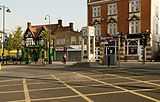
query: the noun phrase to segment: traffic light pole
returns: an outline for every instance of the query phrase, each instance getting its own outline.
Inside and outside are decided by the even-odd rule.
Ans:
[[[147,40],[147,33],[149,32],[145,32],[145,34],[144,32],[142,36],[143,48],[143,64],[145,64],[146,58],[146,52]]]
[[[120,35],[118,38],[118,67],[120,67],[120,42],[121,44],[120,39]]]
[[[143,64],[145,64],[145,63],[146,53],[145,55],[146,51],[145,52],[146,48],[145,45],[143,45]]]

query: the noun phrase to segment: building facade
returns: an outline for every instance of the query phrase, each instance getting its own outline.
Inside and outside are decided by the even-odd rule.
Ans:
[[[145,49],[145,60],[152,60],[157,52],[159,48],[158,49],[160,38],[160,19],[159,21],[160,13],[160,1],[158,0],[88,0],[88,25],[90,26],[94,26],[95,28],[96,37],[97,45],[100,45],[97,43],[102,41],[100,40],[105,38],[104,37],[107,39],[112,40],[116,42],[115,48],[117,48],[118,44],[118,34],[122,34],[123,35],[125,39],[121,42],[119,56],[120,54],[120,60],[128,60],[126,61],[132,60],[141,61],[142,59],[142,53],[143,47],[142,34],[145,34],[149,36],[147,40],[147,45]],[[118,53],[117,49],[116,50]]]
[[[27,51],[30,56],[30,58],[34,58],[33,56],[33,52],[37,54],[36,57],[38,58],[42,58],[42,56],[48,57],[49,53],[47,53],[49,48],[49,40],[50,38],[50,53],[52,61],[59,60],[63,61],[62,60],[63,56],[66,52],[68,60],[77,61],[77,60],[80,61],[81,55],[80,56],[81,48],[80,44],[81,39],[81,35],[80,32],[76,31],[74,31],[73,27],[73,23],[69,23],[69,26],[63,26],[62,24],[62,20],[58,20],[58,22],[57,24],[41,25],[31,25],[31,23],[29,23],[27,24],[27,28],[24,34],[24,43],[23,41],[24,48],[28,48],[29,50]],[[48,32],[48,37],[51,37],[49,38],[47,40],[45,33]],[[28,55],[27,57],[29,57]]]

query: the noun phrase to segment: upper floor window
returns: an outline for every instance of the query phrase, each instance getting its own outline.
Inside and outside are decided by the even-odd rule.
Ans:
[[[95,30],[95,34],[96,36],[100,36],[101,34],[101,25],[100,24],[96,24],[95,26],[94,24]]]
[[[27,46],[34,45],[35,45],[35,41],[34,43],[33,38],[27,38],[26,40],[26,44]]]
[[[156,34],[160,33],[159,32],[159,24],[157,22],[156,27]]]
[[[140,10],[140,1],[138,0],[131,0],[129,4],[129,12],[136,12]]]
[[[114,4],[108,4],[108,15],[113,15],[117,14],[117,3],[112,3]]]
[[[65,43],[65,39],[63,38],[59,38],[61,39],[57,39],[56,42],[57,45],[64,45]]]
[[[108,26],[108,33],[114,35],[117,33],[117,23],[115,22],[113,23],[109,23]]]
[[[138,20],[132,20],[134,21],[130,21],[129,24],[129,30],[130,34],[133,34],[140,33],[140,21]]]
[[[80,45],[82,42],[82,37],[80,36],[78,37],[79,43]]]
[[[101,16],[101,7],[99,6],[94,6],[92,9],[93,12],[92,17],[97,17]]]
[[[74,45],[76,44],[76,37],[75,36],[71,36],[71,44]]]

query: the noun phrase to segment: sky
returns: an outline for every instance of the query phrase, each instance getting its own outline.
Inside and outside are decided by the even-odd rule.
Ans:
[[[4,5],[10,9],[11,11],[11,13],[6,13],[6,27],[5,25],[6,31],[14,31],[16,27],[21,26],[23,30],[25,30],[27,25],[27,22],[31,22],[32,25],[36,25],[47,24],[48,22],[45,18],[46,15],[50,15],[51,19],[51,23],[57,23],[58,18],[63,20],[63,25],[68,25],[69,22],[73,22],[75,30],[80,30],[81,28],[82,27],[87,25],[87,0],[1,0],[0,3],[0,5]],[[0,28],[2,31],[2,10],[0,10]]]

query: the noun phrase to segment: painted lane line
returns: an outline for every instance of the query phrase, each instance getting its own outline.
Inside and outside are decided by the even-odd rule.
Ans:
[[[62,83],[67,87],[72,90],[72,91],[76,93],[88,102],[94,102],[92,100],[77,90],[66,83],[58,78],[54,75],[51,75],[52,77]]]
[[[98,74],[94,75],[87,75],[91,77],[92,77],[105,76],[103,77],[111,76],[113,77],[111,78],[104,78],[107,79],[120,79],[118,77],[114,77],[113,75],[105,74],[101,75],[103,74]],[[133,78],[139,78],[140,77],[140,78],[145,76],[132,76],[130,77]],[[85,75],[86,74],[80,73],[81,74]]]
[[[4,94],[11,93],[16,93],[25,92],[23,91],[7,91],[3,92],[0,92],[0,94]]]
[[[124,77],[119,75],[111,74],[112,76],[116,76],[116,77],[130,80],[143,83],[148,84],[155,86],[160,87],[160,85],[152,82],[146,81],[141,80],[129,77]],[[108,75],[110,75],[109,73]]]
[[[0,81],[0,83],[12,81],[21,81],[23,79],[11,79],[9,80],[4,80]]]
[[[30,92],[39,91],[54,90],[65,89],[67,88],[68,90],[68,87],[58,87],[56,88],[50,88],[38,89],[30,89]],[[101,84],[97,84],[99,85],[95,85],[85,86],[74,86],[74,88],[80,88],[87,87],[85,88],[90,87],[96,87],[105,86]]]
[[[58,99],[67,99],[72,98],[81,97],[78,95],[75,95],[71,96],[64,96],[60,97],[46,98],[32,99],[32,101],[44,101]],[[84,94],[87,96],[91,96],[104,95],[114,94],[125,93],[129,91],[114,91],[112,92],[106,92],[98,93],[88,94]],[[148,91],[152,91],[156,89],[139,89],[137,90],[132,90],[134,91],[141,92],[146,91],[144,92]],[[10,102],[24,102],[24,100],[17,100],[15,101],[7,101]]]
[[[111,92],[106,92],[96,93],[88,94],[84,94],[87,96],[91,96],[104,95],[114,94],[121,93],[127,93],[129,91],[115,91]],[[138,90],[133,90],[131,91],[138,92],[144,92],[145,90],[145,92],[149,91],[153,91],[158,89],[136,89]]]
[[[52,90],[64,89],[68,88],[65,86],[61,86],[63,87],[50,88],[36,89],[30,89],[30,92],[39,91]],[[85,88],[90,87],[94,87],[105,86],[102,84],[96,84],[98,85],[94,85],[80,86],[72,86],[75,88],[80,88],[87,87]]]
[[[124,90],[122,91],[126,91],[132,94],[145,98],[149,100],[151,100],[155,102],[160,102],[160,100],[147,96],[133,91],[131,90],[129,90],[125,88],[118,86],[105,82],[98,80],[94,78],[90,77],[89,76],[80,74],[81,73],[73,72],[80,75],[93,81],[95,81],[103,84],[106,85],[119,89]]]
[[[27,79],[23,79],[23,85],[25,98],[25,102],[31,102],[30,95],[29,97],[29,92],[26,80]]]
[[[68,96],[60,97],[46,98],[32,99],[34,101],[44,101],[58,99],[65,99],[72,98],[81,97],[78,95],[74,95],[72,96]],[[125,93],[129,91],[114,91],[112,92],[105,92],[99,93],[87,94],[84,95],[88,96],[92,96],[103,95],[116,94],[121,93]],[[152,91],[156,89],[139,89],[137,90],[132,90],[137,92],[141,92],[146,91],[144,92],[148,91]],[[24,102],[24,100],[16,100],[14,101],[7,101],[10,102]]]
[[[47,102],[47,100],[52,100],[65,99],[73,98],[80,97],[79,95],[75,95],[71,96],[65,96],[59,97],[47,98],[42,98],[36,99],[32,99],[32,101],[46,101]]]
[[[4,87],[8,87],[19,86],[23,84],[13,84],[11,85],[0,85],[0,88]]]
[[[30,92],[39,91],[52,90],[65,89],[68,87],[62,86],[62,87],[50,88],[36,89],[30,89]],[[96,87],[105,86],[102,84],[94,84],[96,85],[92,85],[80,86],[81,85],[77,86],[72,86],[75,88],[80,88],[87,87],[85,88],[90,87]],[[140,82],[117,82],[119,83],[114,83],[114,85],[125,84],[137,84]],[[157,82],[155,81],[160,81],[160,80],[152,80],[150,81]],[[45,84],[43,83],[33,83],[36,84]],[[28,84],[28,83],[27,82],[27,84]]]
[[[25,102],[25,100],[16,100],[14,101],[6,101],[9,102]]]
[[[123,84],[121,85],[130,84],[136,84],[141,83],[143,82],[139,82],[135,81],[137,82],[120,82],[114,83],[112,84],[116,85]],[[147,82],[159,82],[160,80],[150,80]]]
[[[57,88],[49,88],[37,89],[31,89],[30,92],[41,91],[54,90],[55,90],[68,89],[67,87],[61,87]]]

